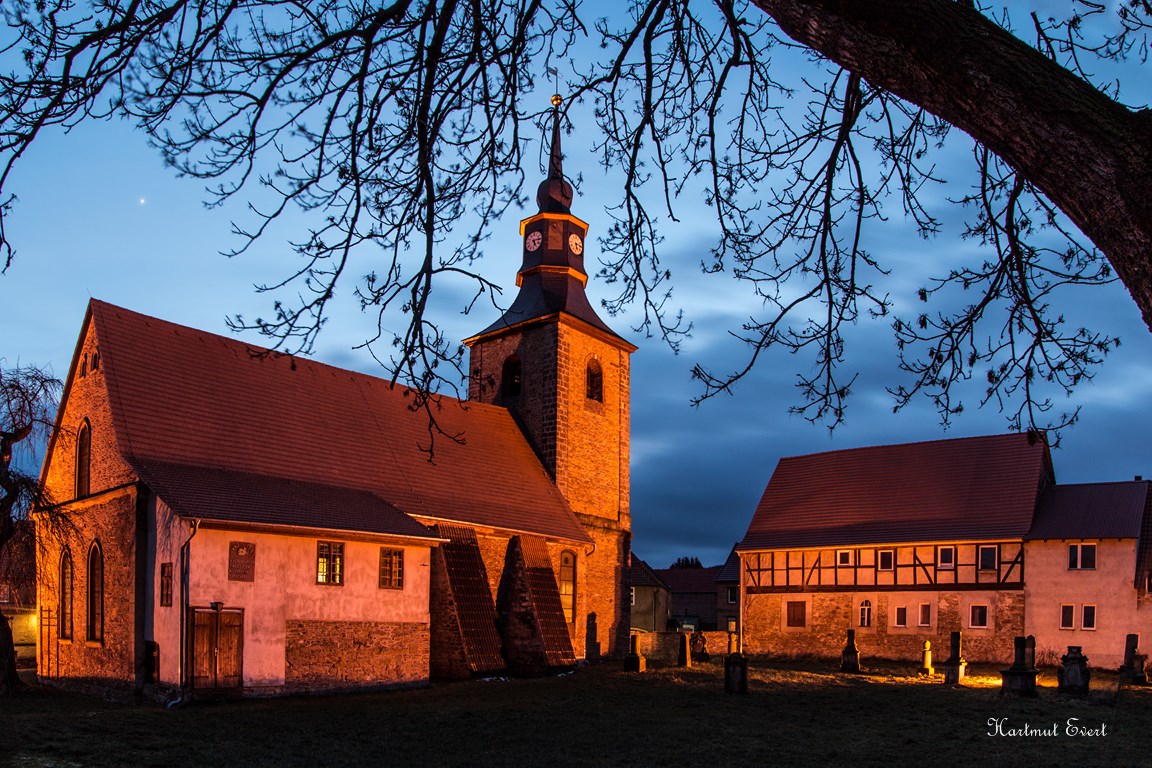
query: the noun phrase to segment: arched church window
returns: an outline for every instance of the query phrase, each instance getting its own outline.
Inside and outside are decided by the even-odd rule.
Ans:
[[[81,425],[77,434],[76,450],[75,483],[75,498],[82,498],[90,494],[91,432],[89,423],[85,420]]]
[[[510,355],[504,362],[502,371],[501,386],[501,394],[503,398],[514,398],[519,396],[521,391],[522,366],[519,357],[515,355]]]
[[[598,360],[594,358],[589,361],[586,371],[586,395],[587,399],[599,402],[603,402],[603,373],[602,368]]]
[[[561,553],[560,564],[560,595],[565,619],[568,624],[574,624],[576,612],[576,558],[573,552],[565,550]]]
[[[73,586],[74,576],[72,559],[69,551],[65,550],[62,554],[60,562],[58,620],[58,635],[60,639],[71,639],[73,635]]]
[[[101,547],[98,542],[94,542],[89,552],[87,576],[87,641],[103,642],[104,616],[104,565]]]

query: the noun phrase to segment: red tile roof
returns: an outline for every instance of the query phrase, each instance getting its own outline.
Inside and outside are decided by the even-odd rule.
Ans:
[[[678,568],[658,569],[654,571],[657,576],[669,589],[672,594],[715,593],[717,589],[716,580],[723,566],[714,566],[703,568]]]
[[[1053,486],[1044,490],[1028,539],[1070,539],[1139,538],[1146,508],[1149,500],[1149,481],[1127,481]]]
[[[444,397],[436,398],[431,410],[445,434],[436,436],[432,456],[428,414],[411,409],[412,391],[385,380],[266,350],[239,341],[169,323],[94,300],[89,309],[100,346],[119,450],[135,470],[181,498],[164,499],[185,515],[240,515],[228,497],[236,490],[219,481],[221,471],[261,477],[279,495],[291,494],[287,480],[308,488],[344,489],[348,511],[335,511],[330,503],[298,506],[290,513],[299,523],[330,528],[334,516],[369,527],[373,514],[398,522],[391,509],[415,516],[577,541],[590,540],[506,409]],[[202,475],[211,481],[194,493],[188,490],[198,468],[219,471]],[[264,504],[265,513],[274,514],[273,504]]]
[[[1054,481],[1048,447],[1044,441],[1031,439],[1023,433],[842,450],[782,459],[773,474],[738,550],[951,540],[1018,539],[1028,533],[1042,487]]]

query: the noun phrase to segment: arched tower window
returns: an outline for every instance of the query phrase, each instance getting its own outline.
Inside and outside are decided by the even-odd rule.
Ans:
[[[85,420],[81,425],[77,434],[76,449],[75,484],[75,496],[80,499],[90,494],[91,432],[89,423]]]
[[[869,599],[861,602],[859,610],[860,616],[859,627],[871,627],[872,623],[872,605]]]
[[[576,608],[576,558],[573,552],[565,550],[561,553],[560,562],[560,579],[559,584],[561,601],[566,622],[571,625],[575,622]]]
[[[601,365],[597,359],[592,358],[587,365],[586,374],[586,395],[587,399],[599,402],[603,402],[603,373]]]
[[[65,550],[60,558],[58,620],[58,635],[60,639],[71,639],[73,635],[73,592],[74,572],[72,559],[69,551]]]
[[[506,358],[503,364],[501,382],[501,396],[506,399],[517,398],[521,392],[522,367],[519,357],[514,354]]]
[[[86,640],[98,642],[103,642],[104,620],[104,564],[102,552],[99,542],[94,542],[89,552],[87,574],[87,625]]]

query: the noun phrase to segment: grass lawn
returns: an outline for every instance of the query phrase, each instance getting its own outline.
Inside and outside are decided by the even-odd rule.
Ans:
[[[1093,671],[1093,694],[1085,701],[1057,695],[1053,674],[1042,674],[1040,697],[1028,700],[1000,696],[997,670],[977,668],[962,688],[910,676],[904,669],[875,663],[870,674],[854,677],[835,674],[829,662],[765,662],[752,664],[748,696],[725,695],[720,664],[698,664],[689,670],[663,669],[632,676],[607,663],[557,678],[444,684],[416,690],[199,704],[174,709],[124,706],[40,686],[0,704],[0,762],[28,768],[67,766],[418,766],[806,766],[1111,766],[1152,766],[1152,688],[1117,690],[1115,677]],[[1001,731],[1056,728],[1056,736],[991,735],[990,719],[1002,720]],[[1103,735],[1068,735],[1069,719],[1077,728],[1103,730]]]

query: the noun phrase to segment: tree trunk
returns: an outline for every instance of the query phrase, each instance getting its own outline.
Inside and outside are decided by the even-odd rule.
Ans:
[[[1139,307],[1147,325],[1152,329],[1152,194],[1152,112],[1127,109],[962,3],[940,0],[753,0],[789,36],[877,86],[925,109],[966,132],[1012,166],[1056,204],[1105,255]]]

